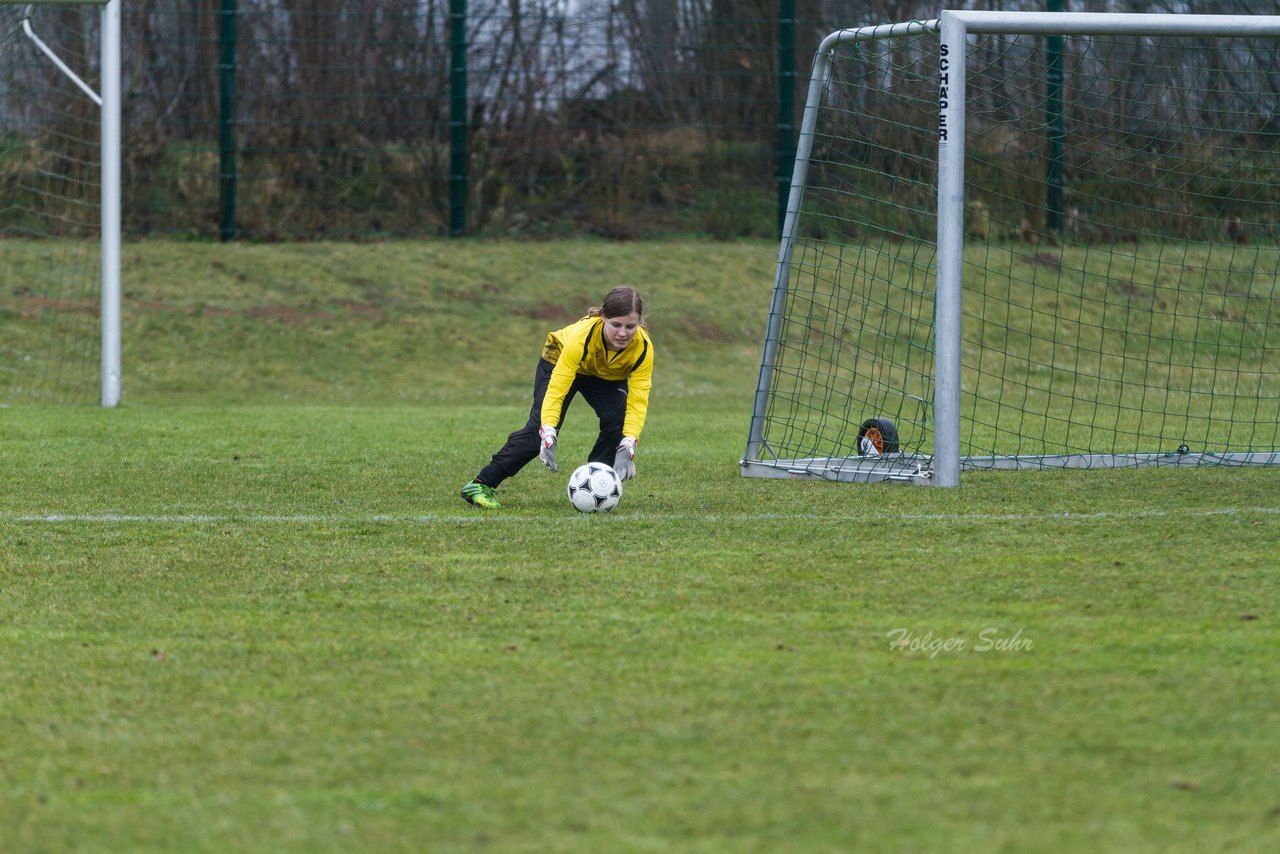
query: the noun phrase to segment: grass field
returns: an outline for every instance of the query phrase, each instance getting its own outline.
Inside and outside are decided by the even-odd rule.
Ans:
[[[1279,480],[1275,471],[1221,469],[967,474],[956,491],[739,478],[774,247],[761,244],[439,244],[272,246],[142,244],[128,247],[125,405],[119,409],[31,406],[0,409],[0,711],[0,849],[18,851],[1272,851],[1280,844]],[[540,336],[623,280],[649,291],[658,353],[656,393],[632,481],[616,513],[590,518],[570,511],[559,476],[532,467],[502,488],[503,512],[482,513],[456,494],[523,415]],[[581,403],[567,420],[561,457],[582,458],[593,437]]]

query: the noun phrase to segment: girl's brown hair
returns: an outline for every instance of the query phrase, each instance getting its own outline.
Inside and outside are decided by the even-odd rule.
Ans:
[[[644,311],[642,298],[636,290],[629,286],[619,286],[610,290],[605,296],[600,306],[588,309],[588,316],[609,318],[616,317],[623,317],[634,312],[640,316],[643,326]]]

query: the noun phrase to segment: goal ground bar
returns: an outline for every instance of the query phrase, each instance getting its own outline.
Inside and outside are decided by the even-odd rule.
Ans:
[[[1114,469],[1172,466],[1280,466],[1280,451],[1275,452],[1199,453],[1070,454],[1066,455],[961,457],[960,464],[963,470]],[[811,479],[862,483],[889,482],[928,485],[932,482],[931,458],[914,458],[817,457],[740,462],[742,476],[782,479]]]

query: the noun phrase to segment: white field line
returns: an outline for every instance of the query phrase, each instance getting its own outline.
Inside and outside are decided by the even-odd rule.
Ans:
[[[553,517],[477,511],[465,514],[243,514],[24,513],[0,512],[0,522],[107,525],[129,524],[182,525],[231,524],[242,525],[344,525],[393,524],[450,525],[474,523],[532,523],[542,525],[579,521],[583,516],[568,513]],[[1242,517],[1280,515],[1280,507],[1238,507],[1203,509],[1105,511],[1088,513],[1052,513],[958,514],[936,513],[883,516],[843,513],[726,513],[622,512],[608,516],[619,521],[692,521],[752,523],[774,521],[887,522],[986,523],[1052,522],[1117,522],[1154,518]]]

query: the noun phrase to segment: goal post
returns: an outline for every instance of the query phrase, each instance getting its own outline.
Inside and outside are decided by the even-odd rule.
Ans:
[[[0,125],[0,183],[6,198],[0,213],[0,234],[7,249],[0,258],[0,300],[0,322],[7,324],[5,382],[0,382],[0,399],[69,402],[82,399],[81,363],[87,358],[96,364],[95,396],[102,406],[115,407],[121,399],[121,0],[0,0],[0,99],[5,103]],[[89,334],[79,315],[93,316],[97,325]],[[96,353],[88,353],[90,336]]]
[[[943,11],[939,19],[837,31],[825,39],[815,54],[778,258],[746,451],[743,475],[956,485],[964,469],[1280,464],[1280,66],[1280,16]]]

